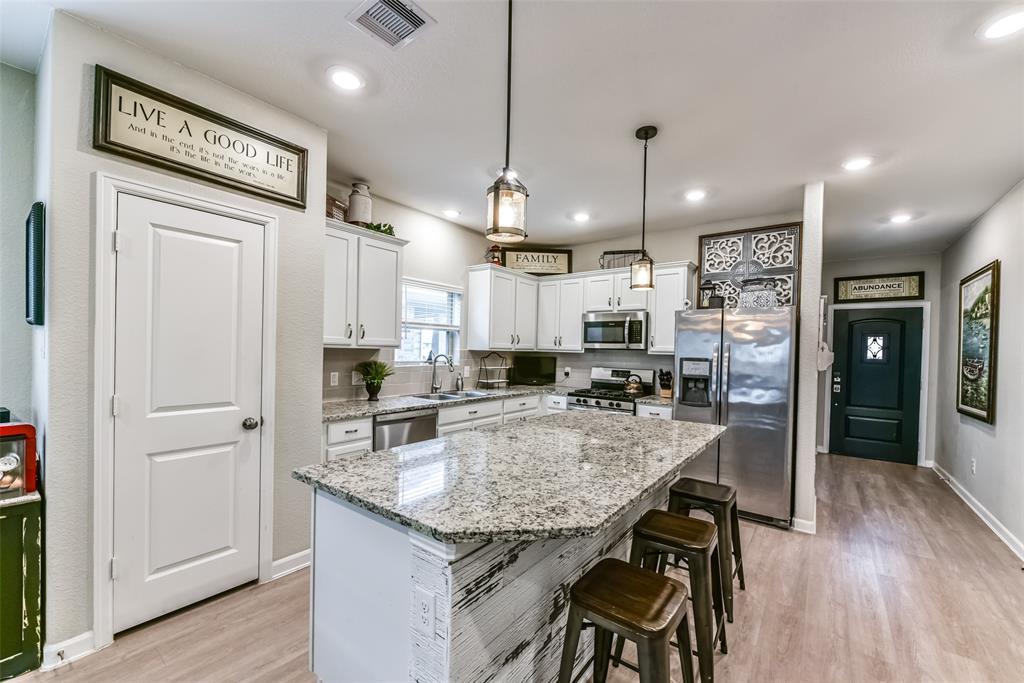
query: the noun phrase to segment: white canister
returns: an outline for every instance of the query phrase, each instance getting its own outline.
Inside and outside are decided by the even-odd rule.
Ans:
[[[349,205],[347,213],[347,222],[361,226],[365,226],[371,222],[371,214],[372,200],[366,183],[357,182],[353,184],[353,189],[349,197]]]

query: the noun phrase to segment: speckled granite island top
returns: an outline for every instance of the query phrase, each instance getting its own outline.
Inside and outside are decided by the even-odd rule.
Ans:
[[[725,431],[721,426],[675,421],[638,419],[633,416],[594,411],[569,411],[534,420],[487,429],[455,433],[441,438],[294,470],[294,478],[445,543],[464,543],[580,537],[598,533],[656,488],[670,484],[684,466]]]

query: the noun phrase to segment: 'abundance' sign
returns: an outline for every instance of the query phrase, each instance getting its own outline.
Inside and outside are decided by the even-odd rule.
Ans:
[[[835,278],[835,303],[876,302],[923,299],[924,272],[910,272],[893,274]]]
[[[93,147],[225,186],[285,204],[305,208],[307,150],[209,110],[98,65],[96,69],[94,130]]]

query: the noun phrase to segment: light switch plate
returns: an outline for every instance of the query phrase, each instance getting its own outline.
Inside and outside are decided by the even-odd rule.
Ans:
[[[470,366],[466,365],[467,366],[463,366],[463,376],[467,378],[470,376],[470,370],[471,370]]]
[[[431,639],[435,638],[435,596],[431,593],[421,587],[417,586],[414,591],[414,606],[415,610],[414,619],[414,626],[415,630]]]
[[[330,373],[330,386],[335,387],[339,385],[339,372],[335,371]]]

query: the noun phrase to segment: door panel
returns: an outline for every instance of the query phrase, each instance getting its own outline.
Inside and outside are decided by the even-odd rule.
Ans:
[[[356,345],[376,348],[398,346],[400,342],[400,275],[402,271],[402,250],[399,246],[386,242],[365,238],[359,238],[358,297],[358,317],[359,329],[356,335]]]
[[[328,228],[325,234],[324,269],[324,344],[335,346],[351,346],[355,344],[356,292],[356,276],[358,265],[358,237]]]
[[[590,312],[609,311],[613,310],[614,284],[612,275],[591,276],[585,280],[585,306],[586,312]]]
[[[740,511],[789,522],[791,515],[791,500],[793,448],[792,422],[795,339],[795,307],[782,307],[770,309],[737,309],[724,311],[720,423],[727,427],[719,442],[719,483],[736,487]]]
[[[537,342],[537,289],[538,283],[534,281],[516,278],[515,324],[516,348],[522,350],[535,350]]]
[[[244,417],[260,418],[263,273],[263,230],[256,224],[121,193],[118,200],[118,229],[121,237],[116,266],[115,381],[119,407],[114,426],[114,554],[118,571],[114,583],[114,630],[119,631],[253,579],[258,575],[260,431],[241,428]]]
[[[832,369],[830,452],[916,465],[919,434],[920,382],[922,313],[920,308],[897,308],[893,309],[841,309],[834,312],[834,342],[835,362]]]
[[[557,350],[557,339],[559,331],[559,313],[560,281],[551,283],[540,283],[538,291],[537,324],[537,350]]]
[[[649,353],[670,353],[674,352],[675,330],[675,312],[683,309],[685,295],[687,269],[670,269],[654,270],[654,291],[651,297],[652,310],[650,317],[651,327]]]
[[[559,296],[559,350],[566,351],[582,351],[582,321],[584,302],[583,284],[582,280],[565,280],[560,283]]]
[[[634,290],[630,288],[631,281],[631,277],[630,273],[620,273],[615,276],[615,310],[623,311],[632,310],[644,310],[647,308],[648,296],[648,291],[644,290]]]
[[[516,280],[513,276],[492,270],[491,276],[490,327],[490,340],[489,349],[513,349],[514,343]]]

